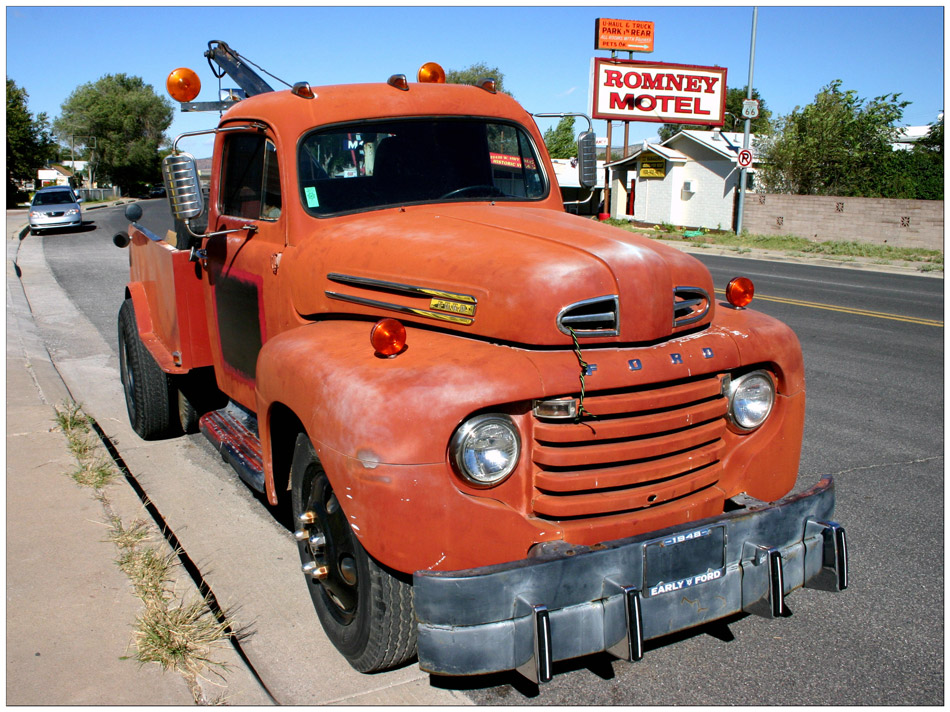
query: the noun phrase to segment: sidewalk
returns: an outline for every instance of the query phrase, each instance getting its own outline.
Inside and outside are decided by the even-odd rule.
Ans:
[[[75,484],[68,475],[77,467],[62,432],[56,429],[55,409],[70,397],[38,334],[14,264],[23,230],[12,226],[8,213],[7,246],[7,367],[6,374],[7,476],[7,577],[6,704],[11,705],[194,705],[190,688],[178,673],[135,662],[132,644],[133,625],[142,608],[123,572],[116,566],[117,548],[108,540],[103,507],[91,490]],[[214,677],[200,684],[205,697],[234,705],[274,704],[236,654],[228,647],[215,655],[231,667],[224,684]],[[122,478],[105,489],[112,510],[125,522],[148,518],[135,492]]]

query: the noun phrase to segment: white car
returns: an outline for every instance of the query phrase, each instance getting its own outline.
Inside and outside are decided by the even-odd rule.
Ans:
[[[32,234],[38,234],[44,230],[57,228],[78,227],[82,225],[81,209],[79,204],[82,200],[68,187],[51,187],[42,189],[36,192],[31,203],[29,217],[29,223]]]

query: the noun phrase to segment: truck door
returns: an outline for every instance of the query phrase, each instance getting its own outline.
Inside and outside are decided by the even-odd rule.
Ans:
[[[267,306],[270,302],[276,305],[276,271],[274,267],[285,244],[285,220],[282,216],[280,174],[275,141],[263,131],[220,133],[215,153],[219,161],[217,185],[212,185],[212,203],[210,207],[208,232],[238,229],[233,233],[206,238],[208,288],[207,292],[209,323],[219,387],[235,401],[253,410],[257,355],[276,326],[276,308]]]

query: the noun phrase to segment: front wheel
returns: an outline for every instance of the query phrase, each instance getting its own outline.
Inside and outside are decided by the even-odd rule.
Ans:
[[[307,436],[301,433],[296,440],[291,472],[293,509],[299,552],[307,584],[318,616],[329,639],[355,669],[366,674],[399,666],[414,657],[416,652],[416,636],[411,583],[403,577],[384,568],[369,556],[356,537]]]

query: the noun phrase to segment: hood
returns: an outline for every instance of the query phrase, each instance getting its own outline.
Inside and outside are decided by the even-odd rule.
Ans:
[[[480,204],[401,207],[318,222],[318,229],[329,231],[318,239],[303,240],[281,267],[289,273],[294,307],[305,319],[328,313],[356,313],[439,326],[511,343],[542,346],[572,344],[571,328],[584,343],[639,343],[659,340],[710,322],[714,307],[712,281],[707,269],[693,257],[640,236],[587,219],[549,209]]]

